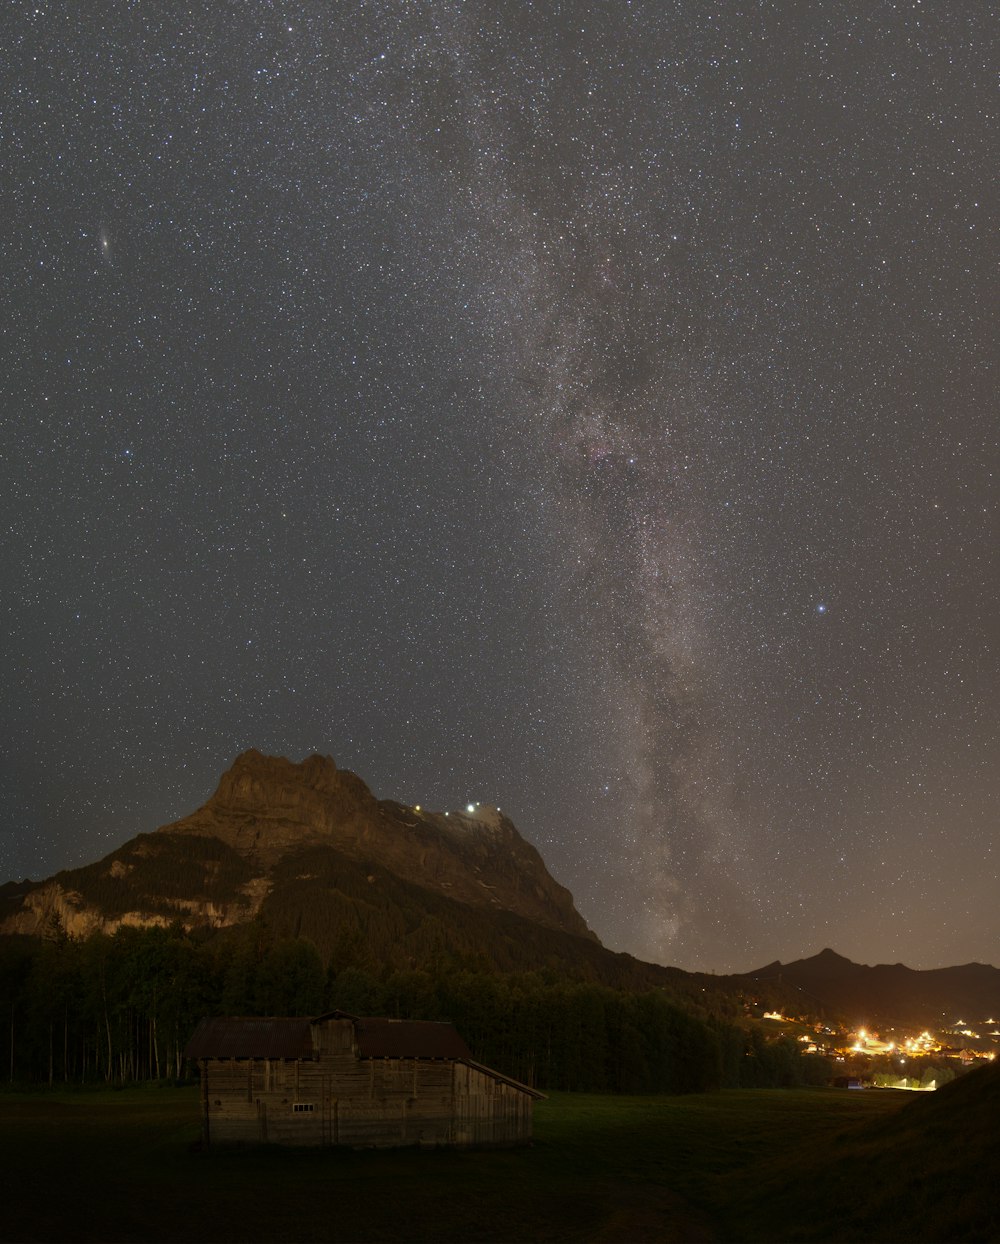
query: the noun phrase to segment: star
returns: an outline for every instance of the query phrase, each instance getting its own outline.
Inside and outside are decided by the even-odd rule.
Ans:
[[[991,182],[994,21],[987,5],[861,6],[728,6],[724,24],[702,0],[592,8],[600,21],[562,5],[359,5],[277,13],[272,39],[247,5],[222,26],[196,4],[164,24],[149,5],[109,5],[103,22],[41,27],[30,5],[5,49],[5,119],[17,140],[18,184],[0,244],[11,282],[0,393],[5,450],[0,468],[0,576],[20,605],[0,613],[0,684],[11,780],[0,810],[0,878],[50,875],[195,805],[247,745],[299,759],[317,750],[407,804],[466,810],[471,789],[500,801],[610,946],[683,966],[738,970],[828,944],[864,963],[894,954],[899,938],[926,967],[995,956],[1000,912],[981,866],[994,832],[1000,680],[989,628],[1000,587],[994,537],[996,429],[985,367],[995,340],[992,237],[982,224]],[[933,840],[936,907],[877,867],[888,843],[902,862],[923,858]]]

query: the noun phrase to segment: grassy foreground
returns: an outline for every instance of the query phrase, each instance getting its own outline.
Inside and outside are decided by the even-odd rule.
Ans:
[[[534,1146],[517,1151],[285,1151],[277,1148],[198,1152],[197,1092],[189,1089],[138,1089],[120,1092],[4,1094],[0,1098],[0,1136],[6,1192],[0,1204],[0,1239],[13,1241],[658,1241],[1000,1240],[995,1171],[998,1114],[989,1106],[988,1135],[963,1152],[945,1096],[825,1090],[737,1091],[693,1097],[606,1097],[560,1094],[537,1106]],[[983,1109],[969,1092],[969,1118]]]

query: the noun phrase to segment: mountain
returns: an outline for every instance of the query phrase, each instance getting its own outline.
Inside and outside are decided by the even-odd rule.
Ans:
[[[553,880],[537,850],[524,840],[511,821],[492,806],[473,804],[464,812],[436,813],[390,801],[377,801],[363,781],[351,772],[337,769],[331,758],[314,755],[299,765],[251,750],[238,758],[206,805],[189,817],[165,827],[162,832],[215,838],[229,845],[258,871],[272,866],[293,850],[328,845],[354,861],[370,861],[406,880],[475,907],[509,911],[544,926],[597,940],[576,910],[570,892]]]
[[[961,1018],[972,1024],[1000,1015],[1000,969],[979,963],[929,970],[914,970],[902,964],[859,965],[827,948],[817,955],[785,964],[777,961],[742,976],[745,981],[798,990],[804,1005],[812,1010],[819,1006],[841,1015],[851,1024],[893,1023],[940,1027],[943,1022],[952,1023]]]
[[[444,962],[486,972],[552,971],[562,977],[631,989],[667,988],[700,1004],[724,993],[734,1014],[744,994],[807,1013],[826,1012],[868,1023],[891,1020],[931,1025],[967,1014],[970,1023],[1000,1013],[1000,970],[978,964],[920,973],[900,965],[859,966],[827,949],[814,957],[733,977],[699,976],[606,950],[578,913],[569,891],[552,879],[540,855],[498,809],[478,803],[446,814],[376,798],[361,778],[319,754],[297,763],[251,750],[238,757],[207,802],[189,816],[134,838],[97,863],[62,872],[46,881],[0,885],[0,934],[39,935],[59,926],[74,935],[180,923],[200,937],[236,935],[256,920],[275,937],[307,938],[335,968],[408,969]]]
[[[245,921],[258,912],[277,884],[289,880],[287,864],[294,856],[316,867],[315,851],[332,850],[340,857],[475,907],[513,913],[542,926],[597,941],[575,908],[571,894],[550,876],[539,854],[498,809],[476,804],[463,813],[435,813],[375,798],[362,779],[317,754],[299,764],[251,750],[239,756],[207,803],[189,816],[138,837],[94,866],[63,873],[39,886],[5,886],[8,910],[0,932],[41,932],[55,914],[73,934],[131,924],[167,923],[178,918],[188,925],[224,926]],[[371,885],[377,874],[365,873]]]
[[[131,840],[97,863],[60,873],[46,881],[10,883],[0,888],[0,934],[38,935],[58,926],[75,935],[179,923],[202,936],[233,936],[256,919],[276,937],[307,937],[334,966],[411,968],[445,960],[478,970],[512,972],[543,970],[621,988],[667,987],[701,1001],[716,982],[605,949],[576,910],[570,892],[552,879],[540,855],[498,809],[476,803],[462,812],[437,813],[375,797],[363,780],[316,754],[299,763],[251,750],[238,757],[208,801],[193,814]]]

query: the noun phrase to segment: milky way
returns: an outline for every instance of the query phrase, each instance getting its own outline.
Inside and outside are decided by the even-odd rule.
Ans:
[[[9,8],[6,35],[2,494],[3,876],[40,876],[83,862],[198,805],[236,753],[249,745],[298,758],[318,749],[360,773],[379,794],[443,808],[482,798],[508,810],[608,945],[681,966],[735,970],[833,945],[856,958],[926,965],[995,957],[1000,696],[996,648],[997,548],[995,23],[986,5],[691,3],[243,5],[233,9],[115,3],[100,17],[37,3]]]

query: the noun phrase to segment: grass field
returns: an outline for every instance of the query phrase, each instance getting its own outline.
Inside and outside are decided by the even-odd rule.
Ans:
[[[147,1089],[116,1092],[4,1094],[0,1098],[0,1136],[5,1190],[0,1211],[0,1238],[7,1241],[658,1241],[1000,1240],[992,1172],[944,1133],[934,1159],[921,1161],[937,1128],[948,1133],[953,1110],[938,1118],[906,1094],[826,1090],[744,1091],[678,1098],[557,1095],[537,1107],[534,1146],[512,1151],[287,1151],[276,1148],[199,1152],[198,1096],[192,1089]]]

